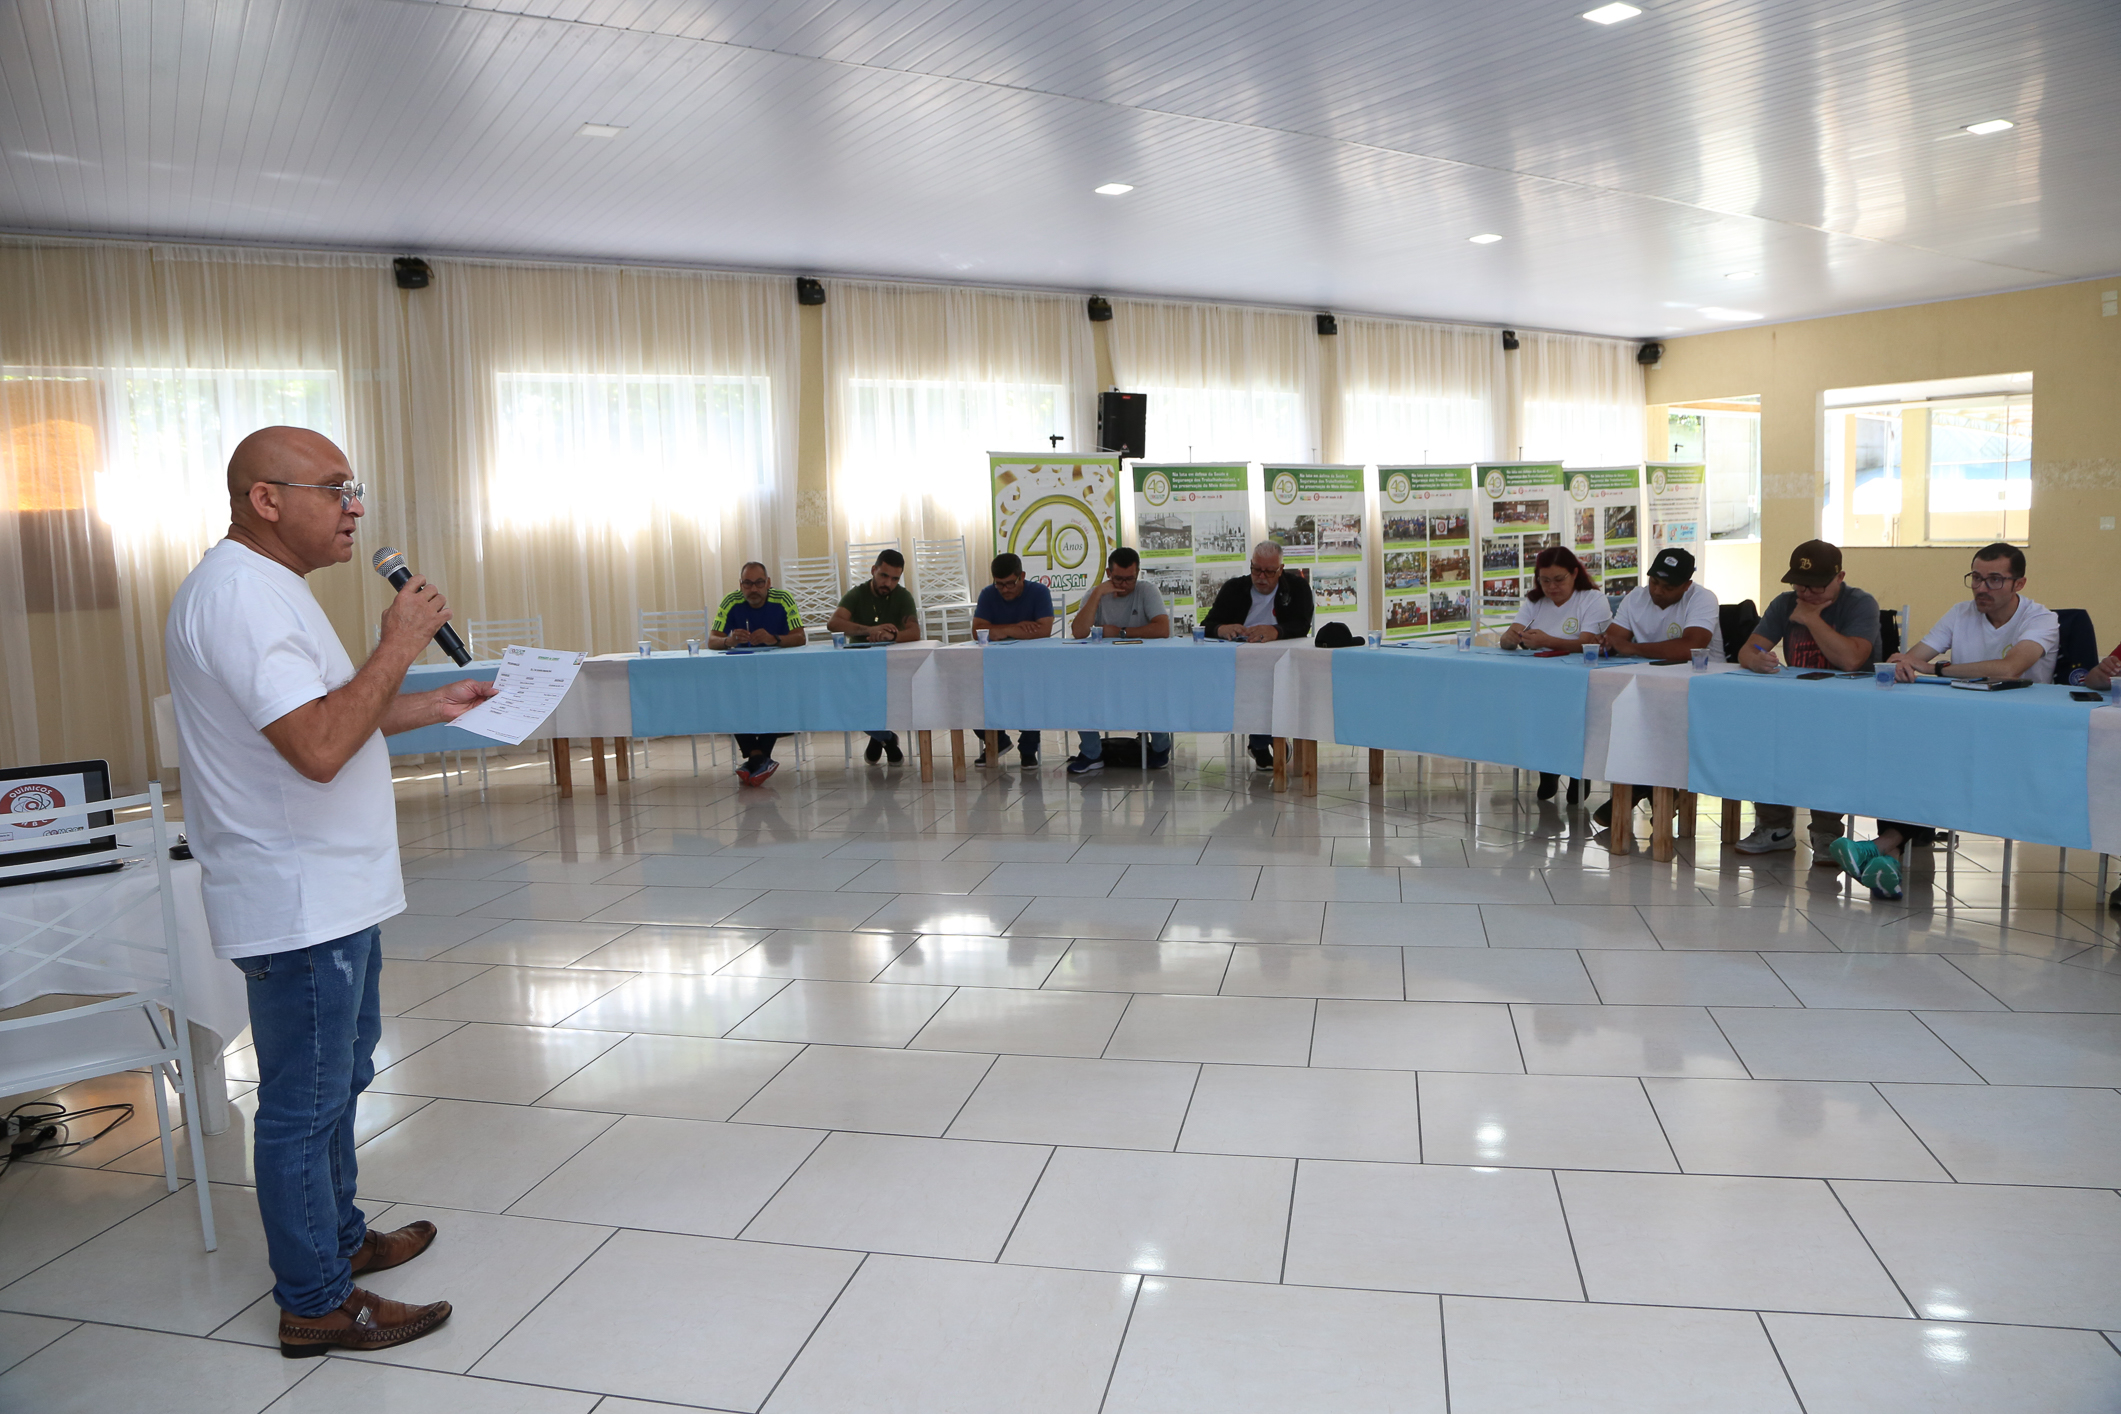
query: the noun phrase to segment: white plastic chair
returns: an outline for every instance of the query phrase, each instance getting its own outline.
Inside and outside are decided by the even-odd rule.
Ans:
[[[846,547],[849,587],[871,581],[873,568],[880,552],[886,549],[897,549],[896,541],[891,540],[873,542],[850,542]]]
[[[807,630],[822,633],[843,595],[837,560],[828,555],[808,558],[791,558],[783,561],[782,582],[777,586],[787,591],[796,602],[802,623]]]
[[[942,540],[914,540],[913,566],[914,587],[924,636],[948,643],[952,617],[961,615],[969,638],[975,605],[967,570],[964,537]]]
[[[0,941],[0,954],[31,960],[28,968],[10,969],[12,986],[46,969],[72,991],[83,976],[94,978],[102,999],[38,1015],[0,1021],[0,1095],[38,1091],[150,1066],[167,1190],[179,1189],[173,1131],[163,1080],[183,1097],[188,1119],[186,1126],[205,1250],[217,1248],[203,1142],[203,1108],[195,1086],[200,1068],[194,1055],[180,959],[168,851],[171,844],[159,781],[144,794],[92,803],[96,813],[148,808],[149,840],[118,843],[116,850],[87,862],[146,860],[155,873],[161,925],[160,945],[104,936],[100,941],[124,954],[122,962],[99,961],[76,955],[83,944],[99,939],[97,931],[67,922],[104,891],[91,889],[55,918],[43,919],[7,911],[8,892],[0,888],[0,917],[15,925],[13,941]],[[0,884],[53,867],[47,862],[0,865]],[[118,836],[116,822],[65,837],[70,844]]]

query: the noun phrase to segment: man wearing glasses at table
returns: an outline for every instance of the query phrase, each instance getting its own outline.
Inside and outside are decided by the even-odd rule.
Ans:
[[[216,953],[243,970],[260,1081],[253,1127],[256,1186],[284,1356],[393,1348],[431,1332],[451,1315],[447,1301],[415,1306],[363,1291],[354,1279],[416,1258],[437,1235],[425,1219],[386,1234],[368,1228],[356,1198],[355,1105],[374,1075],[373,1053],[380,1037],[380,924],[406,909],[386,735],[454,719],[497,689],[467,679],[427,693],[400,694],[404,673],[451,616],[438,591],[413,576],[384,611],[378,645],[357,672],[305,576],[349,560],[364,494],[339,447],[306,429],[271,426],[243,439],[227,466],[232,525],[176,590],[165,630],[165,654],[178,729],[187,833],[204,873],[204,903]]]
[[[1926,669],[1957,678],[2023,679],[2040,683],[2051,682],[2060,639],[2058,614],[2019,593],[2026,583],[2024,551],[1999,541],[1975,551],[1971,570],[1963,577],[1972,597],[1954,604],[1913,648],[1890,656],[1897,682],[1913,682]],[[1869,887],[1874,899],[1889,901],[1903,897],[1898,857],[1904,846],[1934,846],[1939,833],[1932,827],[1880,819],[1876,839],[1863,842],[1847,837],[1834,841],[1829,852],[1846,873]],[[1936,659],[1948,654],[1951,661],[1935,667]]]
[[[708,646],[712,650],[800,647],[807,641],[798,606],[788,592],[775,590],[764,564],[753,561],[741,566],[738,590],[724,596],[709,627]],[[777,771],[777,764],[771,757],[772,746],[782,733],[736,733],[734,738],[741,762],[735,774],[745,785],[760,785]]]

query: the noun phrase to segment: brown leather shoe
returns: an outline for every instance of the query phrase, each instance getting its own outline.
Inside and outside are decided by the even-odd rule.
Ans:
[[[368,1231],[362,1244],[350,1258],[352,1274],[356,1276],[368,1272],[384,1270],[398,1266],[421,1254],[435,1239],[438,1228],[431,1222],[420,1220],[388,1233],[379,1233],[372,1229]]]
[[[323,1355],[332,1349],[377,1350],[404,1344],[430,1333],[448,1319],[453,1307],[446,1301],[419,1306],[384,1298],[356,1287],[337,1310],[307,1319],[282,1311],[277,1332],[283,1357],[292,1359]]]

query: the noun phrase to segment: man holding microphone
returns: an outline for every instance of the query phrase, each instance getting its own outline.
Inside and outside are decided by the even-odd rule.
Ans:
[[[165,631],[166,662],[178,727],[188,840],[203,869],[205,906],[216,952],[244,971],[260,1080],[253,1138],[258,1197],[274,1284],[283,1356],[391,1348],[429,1333],[450,1316],[448,1302],[416,1306],[376,1296],[354,1285],[354,1277],[410,1261],[436,1237],[426,1221],[385,1234],[368,1230],[355,1198],[355,1103],[373,1076],[372,1054],[380,1034],[378,924],[405,909],[386,735],[454,719],[496,689],[465,680],[426,694],[399,695],[405,672],[452,615],[438,592],[421,577],[410,578],[383,615],[379,645],[357,672],[304,577],[349,560],[364,495],[344,455],[328,438],[302,428],[267,427],[242,440],[228,463],[231,527],[177,589]]]

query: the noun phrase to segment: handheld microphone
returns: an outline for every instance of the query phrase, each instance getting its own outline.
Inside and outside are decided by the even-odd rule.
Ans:
[[[394,590],[401,590],[413,576],[400,551],[393,547],[386,546],[377,550],[372,558],[372,567],[391,584]],[[459,666],[467,665],[470,660],[469,652],[459,635],[446,624],[434,634],[433,642]]]

